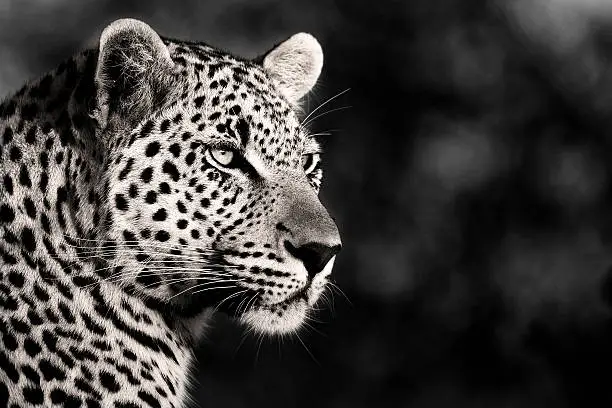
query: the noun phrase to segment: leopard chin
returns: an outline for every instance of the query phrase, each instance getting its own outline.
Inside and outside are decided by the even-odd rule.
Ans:
[[[286,304],[275,306],[260,306],[246,312],[240,317],[240,322],[253,329],[257,333],[272,335],[280,335],[294,333],[299,329],[307,318],[309,307],[306,299],[302,298]]]

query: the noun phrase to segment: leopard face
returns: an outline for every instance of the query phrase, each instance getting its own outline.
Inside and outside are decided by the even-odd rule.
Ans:
[[[113,243],[111,279],[140,293],[180,307],[196,304],[225,310],[256,330],[265,333],[287,333],[299,328],[324,290],[341,242],[337,227],[317,196],[322,176],[318,144],[301,124],[296,111],[297,102],[315,83],[322,66],[322,53],[316,40],[308,34],[298,34],[276,47],[258,61],[241,60],[201,44],[161,40],[151,28],[133,20],[121,20],[103,32],[97,72],[99,138],[109,141],[108,186],[107,198],[111,216],[106,236]],[[151,104],[149,110],[134,109],[141,98],[160,102]]]

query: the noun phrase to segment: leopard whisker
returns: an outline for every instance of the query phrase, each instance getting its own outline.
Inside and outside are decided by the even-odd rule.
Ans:
[[[301,121],[300,126],[301,127],[305,126],[305,122],[315,113],[320,109],[335,99],[339,97],[348,92],[351,88],[346,89],[327,99],[327,100],[320,104],[312,111]]]
[[[169,244],[153,243],[145,241],[130,241],[108,240],[103,240],[79,238],[63,234],[66,237],[76,241],[82,241],[91,242],[99,244],[108,243],[112,244],[116,246],[141,246],[165,248],[192,248],[198,251],[206,251],[212,253],[216,253],[217,251],[191,245],[176,243]],[[77,248],[82,248],[86,249],[91,248],[103,248],[108,247],[108,245],[86,246],[79,246],[67,244],[68,247]]]
[[[237,292],[228,296],[218,303],[213,310],[215,312],[217,312],[221,305],[225,302],[234,297],[239,296],[244,293],[248,292],[248,289],[244,289],[244,290]]]
[[[315,116],[310,119],[305,123],[301,126],[306,126],[311,123],[315,120],[328,114],[342,110],[348,109],[353,107],[349,105],[341,107],[332,109],[319,114]]]
[[[167,279],[162,282],[165,283],[176,283],[189,282],[206,280],[207,282],[212,283],[225,282],[223,283],[236,282],[241,282],[241,279],[215,279],[200,277],[190,278],[186,277],[177,278]],[[157,282],[143,286],[143,288],[147,288],[158,284]]]
[[[88,288],[96,285],[102,282],[110,282],[112,283],[119,282],[128,278],[140,275],[146,276],[161,275],[172,275],[177,273],[171,270],[159,272],[155,270],[149,270],[145,271],[133,271],[116,274],[103,278],[89,285],[85,285],[84,288]],[[194,275],[201,276],[209,275],[217,277],[223,276],[230,277],[234,277],[235,275],[224,273],[206,271],[202,271],[198,269],[194,268],[185,272],[185,273]],[[109,269],[107,268],[100,268],[103,269]]]
[[[328,283],[333,292],[333,290],[335,290],[346,299],[346,300],[349,304],[349,305],[353,306],[353,304],[349,298],[341,288],[331,280],[328,280]]]
[[[151,245],[119,245],[112,247],[107,246],[91,247],[77,247],[73,246],[69,248],[78,249],[78,254],[87,254],[94,253],[92,254],[105,253],[113,253],[117,251],[127,251],[144,252],[145,249],[163,254],[182,255],[183,252],[201,255],[213,255],[219,253],[214,251],[199,250],[193,249],[182,249],[180,254],[169,252],[163,252],[160,250],[168,250],[172,251],[178,249],[175,247],[162,247]]]
[[[195,291],[194,291],[190,294],[194,295],[202,292],[220,289],[226,289],[237,288],[238,286],[234,284],[233,284],[229,286],[216,286],[209,288],[202,289]],[[167,300],[170,300],[175,297],[190,290],[192,290],[196,288],[197,287],[202,287],[206,285],[207,285],[207,283],[203,283],[189,288],[184,290],[173,296],[169,299]]]
[[[241,301],[238,305],[236,310],[236,314],[235,315],[241,314],[240,313],[240,309],[241,307],[248,298],[246,297],[241,300]]]
[[[245,313],[251,309],[255,303],[256,300],[259,295],[259,293],[255,293],[250,300],[246,303],[244,313]]]
[[[181,295],[182,294],[194,289],[197,287],[205,286],[206,285],[210,283],[211,282],[207,282],[205,283],[199,284],[192,287],[190,287],[184,290],[179,292],[167,299],[169,301],[176,297]],[[194,293],[192,292],[192,294],[196,294]],[[213,283],[215,283],[214,281]]]

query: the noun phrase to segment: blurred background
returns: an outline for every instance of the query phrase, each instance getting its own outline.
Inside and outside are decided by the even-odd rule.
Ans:
[[[323,107],[312,129],[333,134],[324,138],[326,177],[321,196],[340,226],[345,248],[336,261],[335,280],[347,297],[335,292],[331,302],[298,337],[273,340],[244,335],[243,330],[221,315],[198,351],[193,395],[202,407],[266,407],[600,407],[612,407],[612,193],[612,1],[600,0],[333,0],[99,1],[87,0],[0,0],[0,98],[8,95],[26,80],[42,74],[78,50],[93,44],[103,27],[114,19],[127,16],[143,19],[163,35],[206,42],[252,58],[297,31],[310,31],[321,41],[326,55],[323,78],[307,102],[308,111],[340,92],[351,89]]]

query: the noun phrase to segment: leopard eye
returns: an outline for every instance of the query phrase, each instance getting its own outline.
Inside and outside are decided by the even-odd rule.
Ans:
[[[235,152],[225,149],[210,149],[209,152],[212,159],[220,165],[224,167],[231,167],[231,163],[234,161]]]
[[[308,174],[314,170],[317,164],[317,160],[316,159],[315,154],[311,153],[307,154],[302,155],[301,162],[302,165],[306,174]]]

